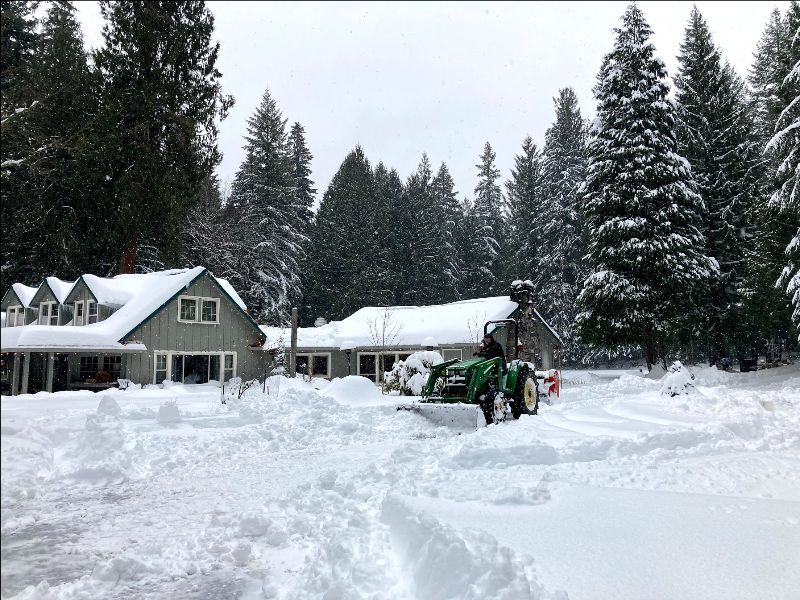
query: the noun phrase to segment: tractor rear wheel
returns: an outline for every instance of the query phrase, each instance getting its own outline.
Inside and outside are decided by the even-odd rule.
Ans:
[[[512,416],[517,419],[523,414],[529,414],[536,415],[538,412],[538,387],[535,374],[527,367],[522,367],[518,375],[511,405]]]
[[[492,381],[489,386],[486,392],[480,399],[480,406],[484,416],[487,425],[496,424],[503,420],[505,416],[505,402],[502,395],[498,393],[497,387]]]

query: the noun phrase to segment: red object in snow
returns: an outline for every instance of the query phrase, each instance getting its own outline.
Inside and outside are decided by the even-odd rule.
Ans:
[[[552,395],[554,392],[557,397],[561,396],[560,395],[560,374],[558,370],[552,369],[547,372],[545,379],[544,377],[544,382],[547,387],[548,395]]]

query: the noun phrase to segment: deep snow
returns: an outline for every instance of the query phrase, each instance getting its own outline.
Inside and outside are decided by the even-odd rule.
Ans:
[[[365,379],[349,378],[328,383],[271,378],[266,386],[221,406],[219,390],[206,385],[98,393],[76,392],[2,398],[2,597],[7,598],[573,598],[794,598],[800,586],[800,370],[793,366],[744,375],[696,368],[690,385],[677,386],[627,373],[565,372],[562,396],[535,415],[468,433],[438,428],[413,413],[393,410],[397,397],[382,396]]]

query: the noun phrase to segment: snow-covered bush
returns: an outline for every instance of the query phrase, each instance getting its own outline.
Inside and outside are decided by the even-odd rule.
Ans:
[[[687,395],[693,387],[694,375],[679,361],[674,361],[668,371],[661,380],[661,394],[672,397],[680,395]]]
[[[384,373],[385,390],[391,393],[397,393],[401,395],[421,395],[425,383],[432,367],[443,362],[443,357],[436,351],[420,351],[412,354],[404,361],[397,361],[390,371]]]

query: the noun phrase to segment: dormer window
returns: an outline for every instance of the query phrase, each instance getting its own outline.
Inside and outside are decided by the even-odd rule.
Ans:
[[[181,296],[179,299],[178,316],[178,322],[191,323],[216,324],[219,323],[219,298],[214,298],[191,296]]]
[[[75,326],[81,326],[84,324],[85,318],[84,312],[85,308],[85,304],[82,302],[75,302],[74,318],[73,322]]]
[[[6,316],[5,327],[12,327],[24,325],[25,317],[24,308],[18,305],[16,306],[9,306],[6,311]]]
[[[86,304],[87,308],[86,310],[87,316],[86,320],[88,324],[98,323],[98,306],[96,302],[92,300],[86,300]]]
[[[43,302],[39,304],[39,319],[38,321],[40,325],[58,325],[59,312],[57,302]]]

